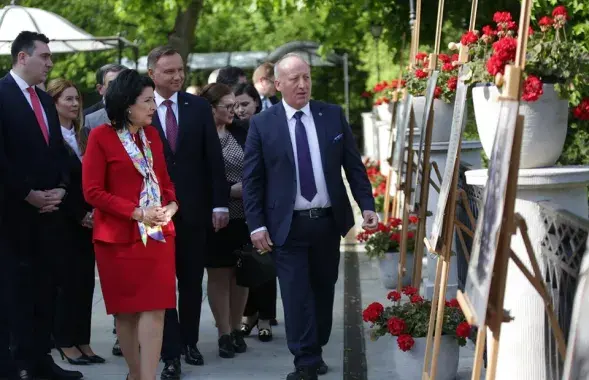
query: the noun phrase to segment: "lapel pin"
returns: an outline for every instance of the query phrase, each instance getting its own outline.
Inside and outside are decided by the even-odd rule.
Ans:
[[[184,105],[188,105],[188,102],[184,102]]]
[[[320,111],[319,116],[322,116],[322,113]]]

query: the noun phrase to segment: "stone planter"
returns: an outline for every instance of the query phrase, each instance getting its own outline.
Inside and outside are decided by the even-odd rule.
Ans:
[[[388,252],[378,259],[378,264],[382,284],[387,289],[396,289],[398,282],[398,276],[399,252]],[[407,252],[405,263],[406,272],[402,280],[402,286],[411,286],[413,266],[413,252]]]
[[[394,379],[411,380],[421,380],[426,347],[426,337],[414,338],[415,343],[411,350],[405,352],[399,349],[397,342],[397,337],[391,337],[387,335],[378,340],[388,340],[388,349],[385,353],[393,374],[390,378]],[[436,380],[456,380],[459,361],[459,345],[453,337],[449,336],[442,336],[438,360]]]
[[[379,120],[388,122],[390,123],[392,119],[392,114],[390,106],[390,104],[381,104],[377,106],[375,106]]]
[[[454,105],[454,102],[448,104],[438,99],[434,99],[434,125],[432,133],[432,142],[448,142],[450,138]],[[413,97],[413,105],[416,123],[419,127],[422,123],[425,104],[425,96]]]
[[[552,84],[543,84],[544,94],[536,102],[520,102],[519,113],[525,116],[522,146],[521,150],[520,169],[538,168],[553,166],[559,158],[562,152],[567,132],[568,112],[568,102],[559,98]],[[499,113],[500,105],[496,100],[499,95],[499,89],[493,85],[480,85],[473,88],[472,93],[475,116],[479,137],[486,155],[490,157],[494,141]]]

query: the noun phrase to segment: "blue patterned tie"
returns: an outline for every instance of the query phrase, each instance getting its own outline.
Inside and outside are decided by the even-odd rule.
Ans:
[[[301,119],[304,114],[302,111],[298,111],[293,115],[296,120],[295,131],[297,151],[297,156],[301,194],[305,199],[311,202],[317,193],[316,183],[315,182],[309,146],[308,140],[304,124],[302,123]]]

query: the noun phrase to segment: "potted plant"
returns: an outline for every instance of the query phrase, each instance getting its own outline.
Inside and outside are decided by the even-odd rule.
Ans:
[[[417,289],[409,286],[403,288],[402,294],[396,291],[391,291],[387,297],[392,303],[386,307],[378,302],[371,303],[363,312],[363,320],[370,324],[370,337],[372,341],[377,341],[380,337],[387,336],[386,343],[387,347],[382,350],[394,373],[393,378],[408,380],[421,380],[426,346],[426,338],[428,330],[431,307],[431,301],[423,299],[418,293]],[[465,345],[471,330],[456,300],[445,301],[444,317],[442,326],[441,345],[438,360],[439,364],[436,379],[443,380],[454,380],[457,374],[459,355],[459,347]],[[403,295],[406,300],[402,301]]]
[[[565,29],[569,16],[565,6],[557,6],[553,11],[551,17],[545,16],[537,21],[537,30],[530,28],[527,48],[523,87],[519,113],[525,116],[525,121],[520,164],[520,168],[534,168],[554,165],[562,153],[568,126],[569,106],[574,109],[573,116],[582,119],[583,115],[581,111],[583,102],[582,95],[588,93],[589,79],[589,62],[586,49],[582,45],[567,39]],[[472,70],[468,82],[475,84],[472,92],[476,123],[482,145],[485,152],[489,157],[493,145],[500,104],[496,100],[503,82],[503,76],[506,64],[513,64],[516,56],[518,26],[509,12],[496,12],[493,19],[496,26],[484,26],[481,31],[469,31],[463,35],[459,44],[451,44],[450,48],[459,49],[461,45],[468,47]]]
[[[397,78],[389,81],[384,80],[378,83],[373,87],[372,92],[374,96],[374,106],[376,110],[380,120],[390,122],[392,119],[392,110],[390,104],[395,92],[396,92],[400,86],[401,88],[405,85],[404,81],[399,82]],[[370,92],[366,92],[366,94],[370,94]]]
[[[438,54],[436,70],[440,71],[434,94],[434,125],[432,133],[432,142],[448,142],[450,137],[455,95],[458,81],[458,55]],[[421,126],[425,105],[425,100],[428,78],[428,69],[429,65],[427,53],[421,52],[415,56],[415,65],[406,72],[404,76],[407,92],[413,96],[413,106],[417,123]]]
[[[383,286],[387,289],[393,289],[397,287],[398,279],[398,270],[400,247],[402,235],[401,227],[402,225],[402,220],[397,218],[391,218],[384,223],[380,221],[377,229],[373,231],[363,231],[357,235],[357,240],[361,243],[365,243],[366,254],[369,258],[378,260],[378,265],[381,279]],[[405,265],[406,271],[401,283],[405,286],[411,284],[411,277],[413,269],[413,253],[415,245],[415,230],[419,220],[416,215],[409,215],[409,228],[407,232],[407,251]]]

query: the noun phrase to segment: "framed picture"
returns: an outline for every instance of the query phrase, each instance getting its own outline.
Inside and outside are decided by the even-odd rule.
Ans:
[[[472,306],[472,312],[477,326],[483,326],[485,322],[493,271],[497,249],[499,236],[502,224],[508,178],[513,145],[515,127],[518,115],[519,101],[502,101],[497,125],[497,130],[491,155],[489,162],[488,177],[483,199],[484,203],[478,218],[469,265],[465,287],[465,292]]]
[[[451,228],[454,226],[443,226],[445,212],[455,167],[457,163],[457,157],[461,143],[461,137],[466,124],[465,109],[466,111],[466,99],[469,86],[464,83],[464,79],[470,71],[469,65],[463,65],[459,71],[459,80],[457,85],[450,138],[447,157],[435,214],[430,237],[430,244],[433,249],[438,249],[438,240],[444,228]]]

